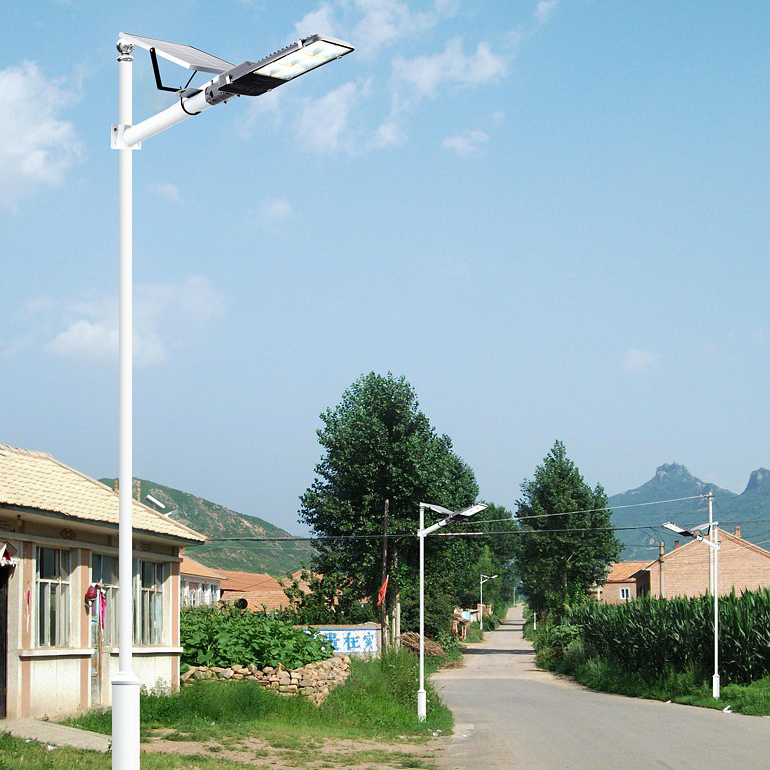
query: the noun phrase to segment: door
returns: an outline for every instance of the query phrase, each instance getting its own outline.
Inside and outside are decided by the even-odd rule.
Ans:
[[[7,680],[7,648],[8,588],[10,569],[6,567],[0,567],[0,718],[6,718]]]

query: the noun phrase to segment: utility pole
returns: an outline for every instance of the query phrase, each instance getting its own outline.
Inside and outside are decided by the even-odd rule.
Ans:
[[[709,566],[709,592],[712,596],[715,590],[714,577],[715,552],[713,548],[708,548]],[[713,491],[709,491],[707,496],[708,500],[708,510],[709,530],[712,536],[712,541],[715,535],[713,524]]]
[[[383,529],[382,562],[382,578],[381,585],[384,585],[387,577],[387,540],[389,507],[389,499],[386,499],[384,506]],[[381,654],[387,649],[387,604],[385,595],[382,600],[380,608],[381,624]]]

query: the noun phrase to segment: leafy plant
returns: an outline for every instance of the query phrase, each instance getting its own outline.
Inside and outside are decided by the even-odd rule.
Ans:
[[[287,668],[298,668],[308,663],[327,659],[333,655],[333,647],[325,637],[295,628],[290,621],[229,607],[223,608],[198,607],[183,609],[181,617],[181,643],[183,647],[182,662],[191,665],[219,666],[225,667],[237,664],[245,665],[253,663],[260,667],[281,663]]]

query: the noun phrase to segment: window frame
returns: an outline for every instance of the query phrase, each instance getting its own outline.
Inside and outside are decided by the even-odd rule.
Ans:
[[[164,621],[165,607],[165,587],[167,575],[166,563],[162,562],[140,559],[133,559],[133,592],[134,596],[133,617],[133,642],[135,646],[162,646],[164,642],[165,625]],[[149,570],[151,574],[147,574],[144,570]]]
[[[620,600],[626,602],[631,601],[631,588],[628,586],[619,586],[619,594]]]
[[[35,646],[41,648],[65,648],[71,646],[71,599],[72,553],[71,549],[35,545]],[[54,554],[53,570],[55,574],[51,577],[42,577],[46,550]],[[52,608],[52,597],[54,597],[55,608]]]
[[[119,637],[119,595],[118,556],[92,551],[89,572],[91,584],[99,584],[105,592],[106,597],[105,614],[105,626],[102,632],[102,644],[108,647],[117,646]],[[111,583],[104,581],[104,559],[111,559],[114,563],[114,568],[112,574],[117,582]],[[97,559],[101,560],[100,570],[102,579],[97,579],[93,563]],[[94,601],[89,617],[96,615],[98,621],[98,601]]]

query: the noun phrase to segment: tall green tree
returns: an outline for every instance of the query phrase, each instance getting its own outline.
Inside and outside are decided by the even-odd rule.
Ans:
[[[470,505],[479,493],[472,469],[453,452],[450,437],[437,433],[420,409],[414,388],[403,377],[383,376],[373,372],[359,378],[345,391],[339,404],[321,415],[323,426],[317,433],[323,452],[313,484],[301,497],[300,519],[309,525],[315,535],[326,537],[373,535],[372,539],[350,540],[318,540],[316,565],[319,572],[337,572],[358,581],[361,596],[375,597],[381,582],[381,534],[385,501],[389,500],[389,534],[407,536],[394,542],[399,554],[399,571],[406,581],[416,572],[419,502],[430,501],[455,510]],[[392,559],[394,549],[388,551]]]
[[[515,539],[516,566],[524,592],[533,608],[540,612],[547,611],[559,615],[569,606],[584,601],[587,589],[595,583],[604,583],[611,563],[619,558],[623,546],[612,530],[611,512],[607,507],[607,495],[600,484],[592,489],[585,481],[576,465],[567,456],[564,444],[557,440],[541,465],[537,467],[533,478],[522,483],[522,497],[517,502],[516,514],[522,531]]]

